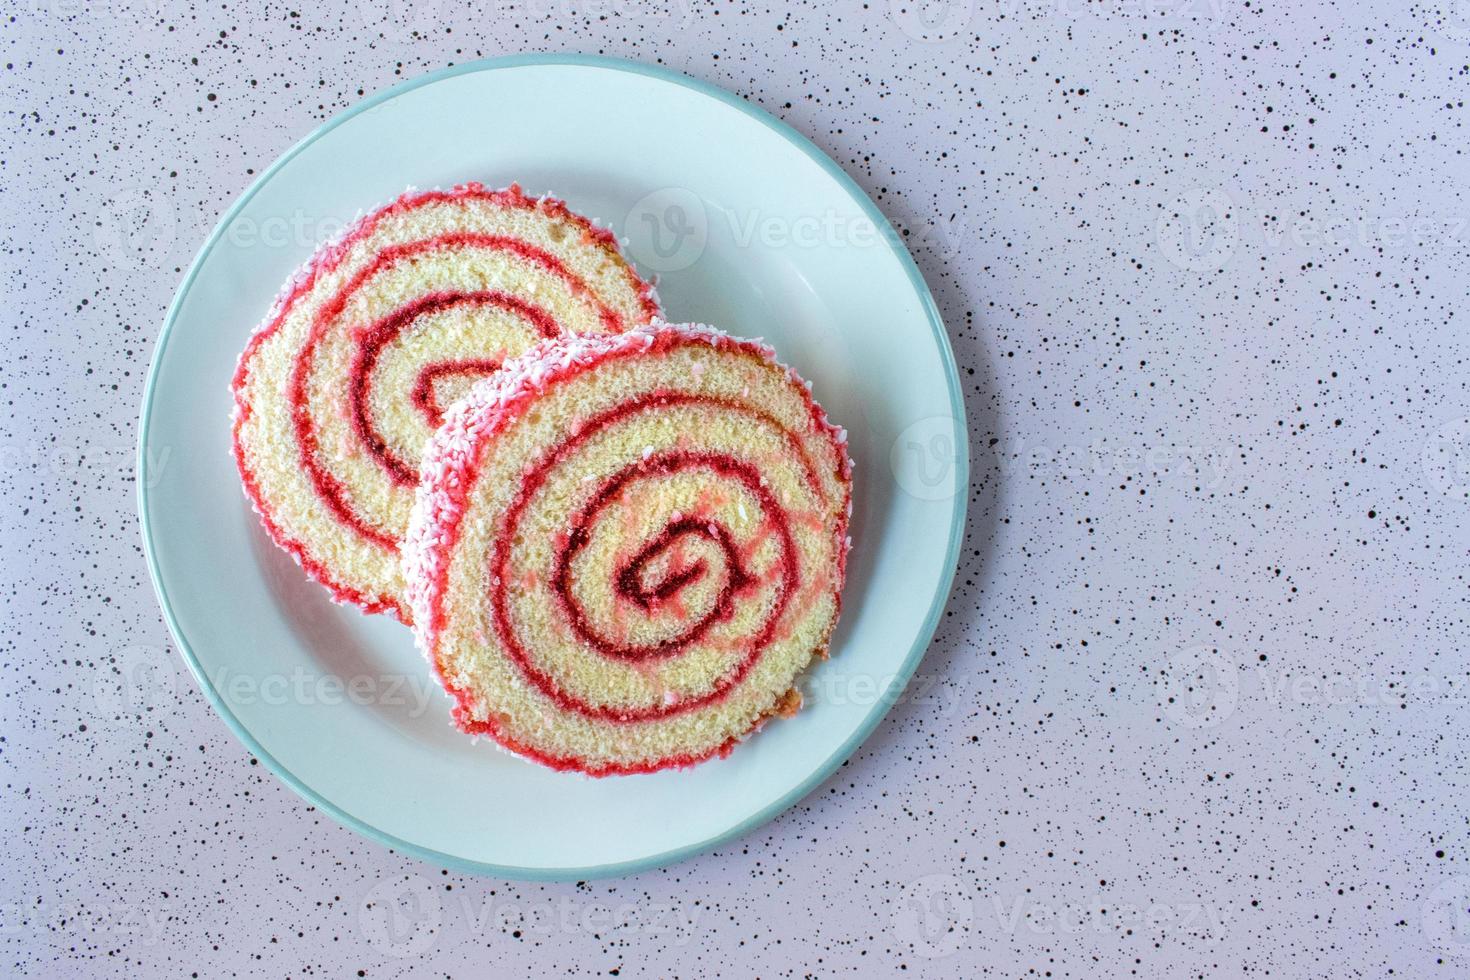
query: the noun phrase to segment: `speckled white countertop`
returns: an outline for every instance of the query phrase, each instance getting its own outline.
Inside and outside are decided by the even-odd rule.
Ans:
[[[1035,0],[763,4],[685,0],[541,0],[528,5],[366,0],[305,5],[163,0],[13,0],[0,24],[4,142],[1,152],[4,635],[0,667],[0,972],[30,975],[336,976],[763,975],[1445,977],[1470,976],[1466,631],[1470,535],[1470,202],[1466,199],[1470,10],[1465,4],[1306,4],[1251,0]],[[451,63],[521,51],[593,51],[666,65],[741,94],[816,140],[906,229],[950,330],[966,388],[974,464],[969,525],[953,596],[914,690],[838,774],[782,818],[717,852],[625,880],[526,886],[447,873],[361,839],[311,808],[248,757],[176,662],[141,559],[131,455],[146,365],[165,307],[208,228],[263,167],[319,123],[370,93]],[[153,684],[145,711],[119,710],[108,682],[120,668]]]

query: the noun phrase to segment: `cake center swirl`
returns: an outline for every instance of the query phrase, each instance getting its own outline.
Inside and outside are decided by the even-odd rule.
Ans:
[[[672,656],[703,637],[715,623],[730,619],[737,595],[747,591],[757,580],[744,566],[741,554],[728,529],[712,517],[683,517],[672,521],[617,567],[611,591],[615,602],[626,602],[665,625],[684,625],[676,634],[650,644],[632,644],[609,637],[592,626],[572,591],[571,572],[575,559],[591,540],[589,529],[612,500],[637,476],[675,472],[692,461],[687,454],[672,454],[626,470],[602,489],[572,527],[566,547],[558,554],[555,589],[568,615],[569,625],[581,639],[606,656],[628,660]],[[691,615],[688,607],[681,599],[684,593],[716,573],[724,577],[703,614]],[[706,542],[718,552],[720,572],[712,572],[708,559],[686,555],[688,541]]]

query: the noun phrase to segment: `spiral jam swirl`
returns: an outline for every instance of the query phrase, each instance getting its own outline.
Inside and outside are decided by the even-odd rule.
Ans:
[[[404,552],[419,640],[456,703],[456,723],[544,764],[598,774],[652,771],[721,755],[771,716],[793,706],[795,678],[825,647],[837,615],[845,560],[850,474],[840,431],[831,427],[799,381],[774,362],[767,349],[708,330],[664,325],[619,335],[546,341],[456,407],[425,454],[424,478]]]
[[[650,289],[618,254],[615,240],[557,202],[469,185],[447,192],[413,193],[362,220],[342,241],[322,249],[301,274],[243,355],[236,377],[236,456],[246,488],[274,538],[339,597],[373,611],[389,611],[408,621],[397,547],[407,524],[423,448],[448,408],[474,384],[540,340],[567,332],[619,332],[647,321],[657,312]]]

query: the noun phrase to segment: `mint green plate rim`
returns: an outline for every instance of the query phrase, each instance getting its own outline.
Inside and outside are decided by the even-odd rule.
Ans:
[[[673,70],[612,57],[580,54],[524,54],[484,59],[436,71],[378,93],[320,125],[267,168],[222,217],[191,264],[166,313],[150,364],[140,415],[137,473],[143,473],[157,372],[183,302],[202,265],[238,214],[284,165],[325,134],[358,115],[409,91],[463,74],[531,66],[583,66],[635,73],[687,88],[735,108],[773,130],[815,162],[844,189],[883,233],[920,299],[943,362],[952,415],[969,432],[953,350],[933,297],[914,261],[888,220],[859,185],[814,143],[786,123],[732,93]],[[632,874],[676,863],[748,833],[795,805],[833,772],[865,741],[886,714],[888,706],[880,700],[847,741],[794,789],[726,831],[706,840],[632,861],[575,869],[527,868],[474,861],[407,842],[381,830],[330,803],[273,758],[231,712],[205,672],[178,623],[153,550],[147,480],[137,480],[140,527],[150,578],[172,637],[211,706],[248,750],[293,791],[341,824],[396,851],[442,867],[477,874],[520,880],[576,881]],[[936,629],[952,585],[965,524],[969,477],[968,440],[956,439],[954,504],[943,572],[923,624],[895,678],[895,685],[907,685]]]

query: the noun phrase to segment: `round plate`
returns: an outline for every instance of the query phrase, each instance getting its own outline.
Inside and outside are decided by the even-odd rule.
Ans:
[[[152,579],[176,643],[215,709],[250,750],[295,790],[348,827],[435,864],[511,877],[581,879],[666,864],[752,829],[803,797],[858,747],[908,680],[932,634],[950,585],[963,524],[968,473],[963,405],[953,358],[938,313],[917,269],[878,209],[842,170],[797,132],[735,96],[666,70],[594,57],[515,57],[456,67],[376,96],[320,128],[271,166],[227,213],[195,259],[168,313],[146,384],[140,427],[140,513]],[[763,336],[812,383],[818,400],[849,430],[856,467],[852,558],[831,659],[815,665],[803,686],[807,705],[794,719],[775,721],[727,757],[684,771],[595,780],[546,770],[459,734],[406,628],[335,604],[268,540],[246,503],[229,453],[230,377],[247,337],[293,269],[352,218],[412,187],[448,186],[468,179],[555,194],[624,235],[642,272],[657,272],[668,319],[708,321],[739,335]]]

